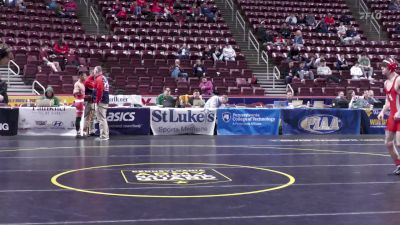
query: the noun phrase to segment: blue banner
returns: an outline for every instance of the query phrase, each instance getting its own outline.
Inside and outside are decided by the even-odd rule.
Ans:
[[[110,131],[110,135],[148,135],[150,132],[150,108],[108,108],[107,113],[107,119]],[[95,126],[97,135],[99,133],[98,126],[97,122]]]
[[[378,120],[378,118],[377,118],[379,114],[382,109],[366,109],[362,111],[361,118],[361,124],[363,128],[364,133],[367,134],[385,134],[385,130],[387,121],[387,119],[389,116],[390,111],[386,111],[386,113],[384,117],[384,120]]]
[[[232,109],[226,108],[228,109],[218,109],[217,114],[218,121],[217,125],[217,129],[218,135],[279,135],[279,131],[280,109]]]
[[[284,135],[299,134],[360,134],[361,110],[347,109],[282,109],[282,132]]]

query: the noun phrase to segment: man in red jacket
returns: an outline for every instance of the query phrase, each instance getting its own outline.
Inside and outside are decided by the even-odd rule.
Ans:
[[[102,71],[102,67],[98,66],[96,66],[93,72],[95,77],[94,94],[95,97],[94,100],[96,107],[96,116],[99,123],[100,132],[100,136],[97,140],[101,141],[105,140],[109,140],[109,129],[106,115],[109,102],[109,85],[108,81],[105,76],[104,76]]]

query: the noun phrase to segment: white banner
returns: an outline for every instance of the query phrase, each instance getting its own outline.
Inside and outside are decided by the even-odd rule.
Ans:
[[[71,136],[76,136],[75,124],[76,112],[76,108],[72,107],[20,107],[19,110],[18,133],[20,135],[50,135]]]
[[[151,108],[151,115],[150,124],[154,135],[167,135],[190,134],[196,134],[213,135],[216,121],[216,109],[208,109],[186,108]]]
[[[135,105],[139,105],[142,106],[142,96],[140,95],[110,95],[109,98],[110,101],[108,102],[111,104],[116,104],[121,107],[125,104],[123,103],[129,103],[133,106],[132,107]]]

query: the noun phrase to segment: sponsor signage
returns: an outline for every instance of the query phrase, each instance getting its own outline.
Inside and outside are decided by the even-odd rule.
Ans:
[[[279,133],[280,109],[218,109],[218,135],[278,135]]]
[[[18,125],[19,109],[5,108],[0,108],[0,136],[10,136],[17,135],[18,127]]]
[[[51,135],[72,136],[76,135],[75,125],[76,111],[75,107],[21,107],[19,113],[18,130],[18,134],[23,135]]]
[[[184,108],[183,109],[177,108],[172,109],[156,108],[151,108],[150,123],[152,131],[154,135],[166,135],[189,134],[196,134],[213,135],[215,126],[216,118],[216,109],[212,109]]]
[[[319,135],[328,134],[360,134],[361,110],[343,109],[282,109],[281,113],[282,123],[282,132],[284,135],[291,134],[321,134]]]
[[[108,103],[113,104],[115,104],[121,107],[125,105],[123,104],[130,104],[131,106],[138,105],[142,106],[142,96],[138,95],[110,95],[110,99],[109,97],[110,102]]]

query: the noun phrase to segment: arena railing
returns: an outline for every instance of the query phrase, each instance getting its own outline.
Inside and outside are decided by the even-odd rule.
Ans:
[[[289,84],[287,84],[286,89],[286,91],[290,90],[294,95],[294,91],[291,85]]]
[[[251,45],[254,47],[257,53],[257,64],[260,64],[260,45],[253,33],[250,31],[249,30],[248,37],[248,49],[250,49]]]
[[[225,3],[225,8],[227,8],[227,6],[231,9],[232,15],[231,21],[232,20],[233,22],[234,18],[234,14],[235,16],[234,9],[234,4],[232,0],[226,0]]]
[[[98,35],[99,33],[99,18],[96,13],[95,9],[93,7],[93,6],[90,7],[90,11],[89,20],[91,25],[92,21],[93,21],[96,26],[97,32]]]
[[[32,84],[32,94],[41,95],[41,93],[36,90],[36,86],[35,85],[39,86],[43,92],[44,94],[45,92],[45,87],[36,80],[34,80]]]
[[[240,15],[239,11],[236,11],[236,20],[235,24],[236,26],[234,27],[238,28],[238,24],[239,24],[243,31],[243,39],[245,42],[246,38],[246,25],[245,21],[241,15]]]
[[[375,14],[370,12],[369,11],[367,4],[363,1],[365,0],[358,0],[358,5],[360,18],[366,20],[364,21],[369,21],[370,32],[371,31],[373,27],[374,29],[378,35],[379,40],[381,40],[381,27],[378,21],[377,22],[377,18],[380,19],[381,14],[379,13]]]
[[[275,81],[280,79],[280,72],[277,66],[274,66],[273,71],[273,88],[275,88]]]
[[[267,72],[269,75],[269,57],[267,53],[268,52],[262,51],[261,54],[261,58],[266,64],[267,68]],[[270,78],[268,75],[267,77],[268,81]]]
[[[7,79],[8,79],[7,82],[8,86],[10,86],[10,80],[11,76],[18,76],[20,73],[20,68],[13,60],[9,60],[8,64]],[[16,69],[16,71],[13,70],[13,67],[17,68]]]

